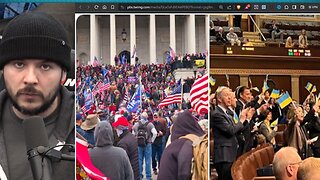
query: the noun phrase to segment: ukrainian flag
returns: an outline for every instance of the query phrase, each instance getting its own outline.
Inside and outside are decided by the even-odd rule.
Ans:
[[[278,100],[278,102],[280,106],[281,110],[282,109],[288,105],[292,102],[292,100],[289,94],[288,93],[287,91],[286,93],[281,96]]]
[[[239,122],[239,118],[237,114],[234,112],[234,114],[233,119],[235,123],[238,123]]]
[[[311,92],[313,93],[317,91],[316,86],[317,85],[314,85]]]
[[[215,85],[216,81],[216,79],[210,76],[209,79],[210,85],[213,86]]]
[[[305,87],[309,92],[310,92],[313,85],[313,83],[312,85],[309,81]]]
[[[268,84],[267,86],[267,82],[268,81],[264,80],[264,85],[263,83],[262,91],[263,93],[269,89]]]
[[[280,96],[280,90],[273,89],[271,95],[269,96],[275,99],[279,98]]]
[[[270,127],[274,127],[278,125],[278,119],[277,119],[271,123],[270,126]]]

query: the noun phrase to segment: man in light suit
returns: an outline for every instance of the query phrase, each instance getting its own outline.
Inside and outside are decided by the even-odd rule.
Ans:
[[[215,166],[217,170],[219,180],[232,180],[231,173],[231,168],[232,164],[235,160],[237,155],[238,142],[236,137],[236,133],[240,131],[243,127],[242,123],[245,121],[246,117],[241,114],[239,119],[237,119],[232,116],[228,107],[231,106],[231,90],[227,87],[222,86],[218,88],[216,92],[217,104],[215,110],[211,115],[211,125],[213,129],[214,139],[214,160]]]

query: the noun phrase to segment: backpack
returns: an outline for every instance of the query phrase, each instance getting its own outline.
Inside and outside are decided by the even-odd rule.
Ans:
[[[150,122],[143,124],[141,124],[143,123],[139,121],[138,123],[139,123],[137,134],[137,138],[138,146],[144,147],[146,146],[148,142],[147,141],[148,137],[147,139],[147,126],[149,123]]]
[[[193,142],[192,147],[193,145],[193,154],[191,172],[192,176],[192,180],[207,180],[208,178],[208,135],[206,134],[200,137],[196,135],[192,134],[188,134],[179,138],[184,138],[189,140]]]

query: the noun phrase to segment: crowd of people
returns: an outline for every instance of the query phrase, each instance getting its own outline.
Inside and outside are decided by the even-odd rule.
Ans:
[[[320,100],[311,92],[302,105],[294,100],[288,105],[283,106],[282,98],[271,96],[273,89],[266,89],[255,97],[252,95],[251,88],[244,86],[239,86],[233,92],[229,87],[221,86],[210,97],[211,110],[210,113],[210,128],[213,132],[214,148],[213,154],[214,162],[214,166],[217,171],[219,180],[227,180],[232,179],[231,174],[231,166],[236,159],[243,154],[262,144],[268,143],[274,146],[276,152],[283,146],[287,146],[292,147],[300,159],[299,164],[303,160],[312,157],[320,158],[319,150],[320,150],[318,137],[320,124],[319,114]],[[280,126],[287,127],[283,130],[284,138],[284,145],[276,142],[275,137]],[[277,171],[273,170],[277,179],[285,179],[278,176]],[[276,154],[274,162],[277,164],[280,159]],[[278,168],[278,165],[274,165],[274,168]],[[297,179],[297,175],[292,179]],[[295,161],[294,158],[289,161]]]
[[[185,139],[179,139],[179,137],[189,134],[193,134],[200,136],[207,134],[207,115],[198,113],[192,109],[189,100],[184,100],[180,103],[176,103],[161,107],[158,106],[164,98],[173,93],[189,92],[194,81],[194,77],[181,80],[175,79],[174,63],[172,62],[165,64],[155,64],[145,65],[137,64],[133,66],[125,63],[113,66],[109,65],[98,65],[94,66],[90,65],[78,67],[76,75],[78,80],[77,85],[77,136],[82,139],[88,142],[90,158],[94,166],[98,168],[106,177],[113,179],[152,179],[152,172],[159,179],[166,179],[191,178],[192,143]],[[134,111],[128,107],[128,104],[134,101],[140,101]],[[186,147],[185,152],[179,153],[180,146]],[[184,169],[182,175],[177,169],[178,165]],[[174,155],[178,159],[171,159]],[[138,93],[139,98],[135,99]],[[172,168],[177,168],[173,172]]]
[[[288,36],[286,40],[284,42],[284,36],[287,33],[280,29],[279,28],[275,20],[272,20],[272,23],[268,29],[269,33],[270,33],[271,41],[276,41],[277,38],[279,38],[281,43],[285,43],[285,47],[288,48],[292,48],[296,47],[303,48],[307,48],[308,46],[308,39],[307,34],[305,29],[302,29],[300,34],[298,38],[298,42],[296,44],[293,40],[291,36]],[[253,45],[249,40],[248,38],[243,38],[241,41],[241,38],[234,32],[234,28],[232,27],[229,28],[229,32],[227,33],[224,32],[224,28],[220,27],[219,27],[218,32],[213,32],[210,34],[215,34],[216,40],[218,45],[228,44],[226,43],[231,44],[231,46],[237,45],[238,46],[253,46]],[[212,24],[211,31],[216,31],[215,30]]]

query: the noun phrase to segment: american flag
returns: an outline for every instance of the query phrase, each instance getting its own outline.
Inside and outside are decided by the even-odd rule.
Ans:
[[[173,59],[175,59],[176,55],[175,51],[170,47],[169,46],[170,53],[170,57]]]
[[[177,93],[179,94],[174,94],[167,96],[165,99],[164,98],[158,106],[161,108],[161,107],[169,105],[175,103],[181,103],[182,99],[181,93]]]
[[[106,84],[101,85],[100,90],[100,92],[102,92],[109,89],[110,85],[109,83],[104,83]]]
[[[101,81],[98,81],[95,86],[92,92],[92,93],[95,97],[97,93],[98,94],[100,92],[99,88],[100,89],[102,85]]]
[[[92,62],[93,67],[96,67],[100,65],[101,64],[98,60],[97,57],[94,57],[93,64]]]
[[[190,95],[190,100],[192,108],[197,111],[198,114],[208,113],[209,108],[208,107],[208,74],[207,74],[205,75],[204,75],[200,78],[196,80],[195,81],[191,88]]]

